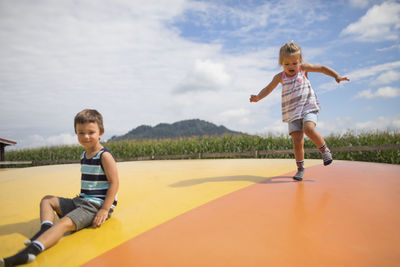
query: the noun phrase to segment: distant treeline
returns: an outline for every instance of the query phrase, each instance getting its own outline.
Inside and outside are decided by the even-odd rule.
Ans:
[[[273,135],[261,137],[260,136],[238,135],[226,135],[217,137],[196,137],[172,139],[131,141],[110,141],[102,144],[113,152],[116,159],[130,159],[144,157],[152,157],[172,155],[199,154],[204,153],[224,153],[258,151],[292,150],[292,143],[290,137],[286,135],[275,136]],[[330,148],[351,147],[376,147],[385,146],[386,150],[361,151],[347,151],[334,153],[334,159],[341,160],[361,161],[400,164],[400,152],[398,148],[400,144],[400,132],[370,132],[358,134],[350,132],[340,135],[333,135],[325,137],[325,139]],[[83,150],[78,144],[73,146],[60,146],[6,151],[5,157],[7,161],[31,161],[35,164],[40,165],[47,161],[59,161],[78,160]],[[262,155],[258,157],[279,158],[294,158],[293,153],[289,152],[285,154],[269,155]],[[306,158],[313,159],[320,159],[319,153],[311,152],[313,153],[306,153]],[[305,148],[315,148],[311,141],[306,139],[305,144]],[[387,150],[387,146],[393,146],[393,149]]]
[[[119,136],[114,136],[108,141],[138,140],[152,139],[157,140],[169,138],[185,138],[195,136],[220,136],[226,134],[235,135],[243,133],[230,130],[224,126],[218,126],[212,123],[203,120],[197,119],[188,120],[180,121],[171,124],[165,123],[161,123],[153,127],[145,125],[142,125],[134,129],[123,135]]]

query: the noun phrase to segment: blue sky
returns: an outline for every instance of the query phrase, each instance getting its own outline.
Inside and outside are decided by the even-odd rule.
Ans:
[[[15,149],[77,143],[73,128],[73,116],[83,108],[96,108],[103,114],[105,122],[105,139],[125,133],[142,124],[154,126],[159,123],[172,123],[180,120],[198,118],[239,131],[255,134],[287,134],[287,125],[281,122],[280,86],[268,97],[257,103],[249,103],[249,95],[258,93],[281,69],[278,65],[278,50],[284,43],[293,40],[302,47],[304,59],[309,63],[326,65],[352,80],[348,83],[336,84],[331,77],[312,72],[309,77],[322,106],[317,129],[324,135],[375,130],[400,130],[400,39],[400,1],[343,0],[335,1],[258,1],[114,0],[52,1],[48,0],[26,1],[0,0],[0,137],[17,141]]]

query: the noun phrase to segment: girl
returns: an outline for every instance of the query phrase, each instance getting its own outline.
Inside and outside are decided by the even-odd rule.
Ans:
[[[318,111],[320,110],[320,106],[316,96],[307,77],[308,72],[319,72],[332,77],[339,83],[342,81],[350,81],[347,77],[340,76],[337,72],[330,68],[325,66],[308,64],[303,61],[301,48],[292,41],[281,47],[279,57],[279,64],[283,67],[283,71],[274,76],[270,83],[256,95],[251,95],[250,102],[257,102],[268,95],[281,83],[282,85],[282,121],[288,123],[288,127],[293,143],[295,157],[298,170],[293,179],[300,181],[304,178],[304,133],[308,136],[313,143],[318,147],[321,153],[324,165],[329,165],[332,161],[332,155],[323,138],[315,129],[317,121]]]

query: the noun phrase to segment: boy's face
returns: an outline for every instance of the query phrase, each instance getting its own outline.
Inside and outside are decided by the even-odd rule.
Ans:
[[[288,76],[293,76],[297,74],[299,70],[300,66],[300,56],[299,54],[295,54],[297,55],[288,56],[284,58],[283,59],[282,65],[285,72]]]
[[[96,149],[100,142],[100,139],[103,134],[100,130],[97,123],[95,122],[89,122],[85,123],[77,123],[76,126],[76,132],[78,139],[79,143],[87,150]]]

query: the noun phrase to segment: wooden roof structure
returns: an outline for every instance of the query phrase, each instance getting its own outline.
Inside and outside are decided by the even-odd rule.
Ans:
[[[17,142],[1,138],[0,139],[0,161],[4,161],[5,159],[5,152],[4,154],[5,148],[6,146],[13,145],[17,144]]]
[[[13,145],[17,144],[17,142],[1,138],[0,139],[0,143],[6,145],[4,146],[9,145]]]

